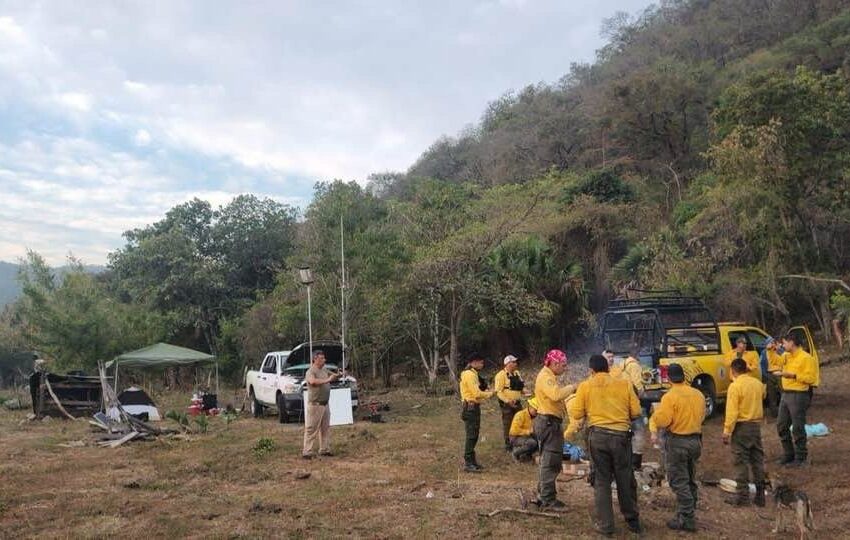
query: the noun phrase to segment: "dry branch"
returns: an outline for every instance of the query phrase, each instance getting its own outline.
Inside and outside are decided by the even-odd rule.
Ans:
[[[564,514],[560,514],[519,509],[513,508],[502,508],[486,513],[479,513],[479,516],[484,517],[492,517],[504,513],[517,513],[526,515],[555,518],[562,518]]]

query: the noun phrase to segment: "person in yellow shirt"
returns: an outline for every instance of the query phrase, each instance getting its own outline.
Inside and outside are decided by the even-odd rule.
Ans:
[[[481,378],[479,373],[484,365],[484,358],[479,354],[473,353],[468,356],[467,368],[460,374],[460,392],[462,404],[462,412],[461,417],[465,426],[464,470],[468,472],[479,472],[484,469],[477,461],[475,450],[479,437],[481,412],[480,405],[483,401],[490,398],[494,395],[494,391],[488,391],[486,382]]]
[[[557,378],[566,371],[567,356],[562,350],[552,349],[546,355],[543,367],[537,375],[534,391],[538,404],[538,413],[534,420],[534,432],[541,453],[540,461],[537,504],[542,509],[564,511],[565,505],[557,499],[556,478],[560,474],[562,466],[564,435],[562,425],[565,412],[565,399],[576,390],[573,385],[560,385]]]
[[[781,396],[781,379],[776,372],[781,372],[784,365],[784,351],[780,350],[780,346],[775,339],[769,336],[765,342],[765,353],[767,361],[766,373],[764,373],[763,379],[766,385],[766,397],[765,404],[767,408],[767,413],[773,418],[778,417],[778,409]]]
[[[566,437],[571,438],[585,421],[588,425],[588,447],[593,468],[595,472],[594,495],[595,510],[599,520],[596,526],[598,532],[607,536],[614,535],[614,521],[611,482],[616,482],[620,509],[630,531],[638,534],[642,532],[637,503],[637,489],[631,458],[630,428],[632,420],[640,417],[640,405],[631,383],[623,379],[610,376],[608,363],[603,355],[592,355],[588,363],[593,377],[580,384],[569,407],[570,419]]]
[[[695,512],[698,495],[698,489],[695,477],[696,467],[701,454],[701,438],[702,424],[705,414],[705,401],[701,392],[686,384],[684,371],[679,364],[670,364],[668,368],[668,377],[672,384],[670,389],[663,395],[649,422],[652,442],[658,443],[658,429],[666,430],[664,454],[668,480],[671,489],[676,496],[677,508],[675,517],[667,522],[668,529],[696,532]]]
[[[735,346],[725,357],[725,363],[728,370],[730,380],[732,380],[731,365],[732,361],[738,358],[745,360],[748,368],[747,374],[761,380],[761,374],[759,358],[757,351],[747,351],[747,341],[745,337],[741,336],[736,339]]]
[[[743,359],[735,359],[731,366],[733,381],[727,390],[726,409],[722,442],[728,445],[731,441],[737,487],[735,496],[724,501],[734,506],[745,506],[750,504],[748,485],[750,470],[756,489],[753,503],[761,507],[765,507],[765,490],[764,453],[762,444],[761,425],[763,418],[763,400],[765,393],[764,384],[752,377],[746,377],[747,365]]]
[[[538,404],[536,398],[531,398],[527,403],[527,407],[521,410],[514,415],[509,432],[513,460],[517,462],[527,460],[531,458],[537,450],[538,444],[533,432],[533,420],[537,415],[537,410]]]
[[[517,368],[518,360],[514,355],[508,355],[503,360],[504,368],[497,373],[494,380],[494,390],[498,399],[501,412],[505,448],[508,452],[512,450],[509,432],[514,415],[522,409],[520,401],[522,397],[525,384]]]
[[[632,347],[629,352],[629,356],[624,360],[620,376],[631,384],[637,396],[640,399],[644,389],[643,374],[643,369],[638,358],[639,353],[637,347]],[[636,471],[640,471],[642,466],[642,455],[645,443],[646,433],[644,418],[643,413],[641,416],[633,420],[631,427],[633,433],[632,440],[632,458],[633,466]]]
[[[805,430],[807,411],[811,403],[812,389],[818,382],[818,368],[816,360],[802,348],[800,338],[792,332],[782,339],[785,351],[783,369],[774,373],[781,378],[782,394],[780,401],[777,422],[777,431],[781,440],[784,454],[779,463],[797,468],[807,463],[807,438]]]

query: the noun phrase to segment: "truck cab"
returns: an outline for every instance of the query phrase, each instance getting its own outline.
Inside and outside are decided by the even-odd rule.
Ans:
[[[706,403],[706,418],[714,414],[718,404],[724,401],[731,379],[730,366],[736,341],[742,337],[747,341],[747,350],[760,355],[764,348],[768,333],[758,327],[737,322],[718,322],[709,308],[698,298],[684,296],[677,291],[630,291],[638,294],[630,298],[622,298],[611,301],[603,316],[602,333],[604,345],[618,356],[624,357],[635,351],[643,367],[644,390],[640,398],[645,408],[658,400],[670,387],[666,368],[673,363],[682,365],[688,383],[702,392]],[[804,325],[789,330],[800,334],[805,350],[818,359],[817,351],[809,331]]]

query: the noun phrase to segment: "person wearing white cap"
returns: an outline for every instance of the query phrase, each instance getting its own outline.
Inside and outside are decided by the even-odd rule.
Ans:
[[[498,399],[502,415],[503,432],[506,451],[512,451],[512,446],[510,440],[510,428],[515,414],[522,409],[521,400],[525,384],[517,368],[518,360],[514,355],[507,355],[503,360],[504,368],[496,374],[494,382],[494,390]]]

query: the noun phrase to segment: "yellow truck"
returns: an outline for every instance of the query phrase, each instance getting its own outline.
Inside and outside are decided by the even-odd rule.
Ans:
[[[605,347],[621,357],[635,353],[643,366],[644,393],[641,400],[646,407],[657,401],[670,386],[667,376],[667,366],[675,362],[683,367],[688,382],[703,393],[706,403],[706,416],[710,417],[724,400],[731,380],[729,369],[736,341],[743,337],[747,343],[747,350],[761,356],[768,334],[756,326],[735,322],[717,322],[711,310],[698,298],[684,296],[677,291],[632,291],[632,298],[620,298],[610,302],[603,316],[602,334]],[[789,329],[802,338],[803,348],[820,361],[811,334],[804,325]]]

